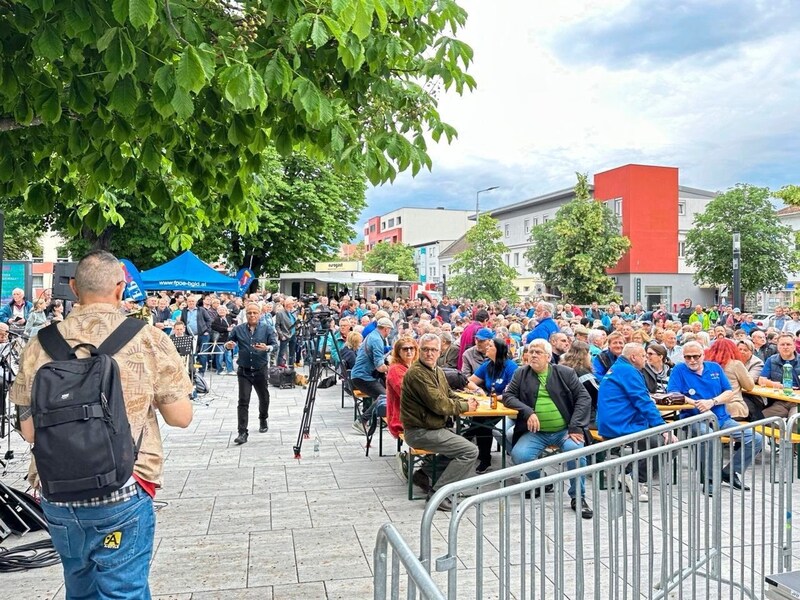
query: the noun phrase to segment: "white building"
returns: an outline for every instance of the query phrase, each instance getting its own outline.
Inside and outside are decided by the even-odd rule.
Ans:
[[[364,227],[364,241],[366,249],[370,250],[378,242],[401,243],[416,247],[437,240],[456,240],[475,224],[468,219],[475,211],[444,209],[440,208],[401,208],[380,216],[370,218]]]
[[[418,280],[423,283],[441,283],[442,270],[439,260],[441,252],[453,243],[453,239],[448,240],[439,240],[431,242],[427,242],[413,246],[414,252],[414,262],[417,268]]]

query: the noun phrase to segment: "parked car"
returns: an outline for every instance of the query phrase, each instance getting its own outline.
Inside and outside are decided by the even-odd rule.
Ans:
[[[772,326],[775,321],[775,313],[752,313],[754,321],[760,329],[766,329],[771,326]]]

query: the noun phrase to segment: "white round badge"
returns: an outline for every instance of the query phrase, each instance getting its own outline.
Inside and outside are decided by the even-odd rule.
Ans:
[[[688,393],[691,397],[692,396],[696,394],[696,390],[692,388],[691,387],[688,391]]]

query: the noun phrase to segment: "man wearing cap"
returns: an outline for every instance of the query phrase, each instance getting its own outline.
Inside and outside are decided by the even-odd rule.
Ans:
[[[485,351],[488,342],[495,337],[494,332],[488,328],[480,328],[475,335],[475,345],[465,351],[462,357],[462,363],[461,372],[465,377],[469,378],[486,359]]]
[[[486,328],[489,321],[489,316],[488,311],[481,309],[476,312],[474,320],[464,328],[460,338],[459,353],[457,365],[460,370],[463,366],[463,354],[476,343],[475,335],[479,329]]]
[[[578,325],[573,328],[574,336],[575,340],[583,342],[589,344],[589,330],[582,325]]]
[[[387,393],[384,383],[385,374],[389,370],[384,359],[388,336],[393,328],[392,321],[386,317],[381,317],[377,322],[376,328],[366,337],[357,355],[356,362],[350,374],[350,379],[353,389],[358,390],[374,400]],[[361,433],[366,433],[365,425],[370,419],[369,411],[364,411],[359,419],[352,426]]]

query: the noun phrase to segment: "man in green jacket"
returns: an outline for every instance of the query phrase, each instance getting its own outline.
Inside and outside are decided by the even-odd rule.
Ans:
[[[454,394],[448,385],[444,372],[436,365],[441,349],[441,340],[436,334],[428,333],[419,338],[420,358],[410,366],[403,379],[401,391],[401,417],[405,434],[405,441],[410,447],[423,449],[441,454],[449,459],[449,463],[429,493],[428,498],[438,489],[448,484],[470,476],[474,471],[479,450],[475,445],[445,427],[448,416],[455,417],[464,412],[477,410],[478,402],[475,398],[465,401]],[[439,503],[439,510],[450,510],[453,506],[448,498]]]

